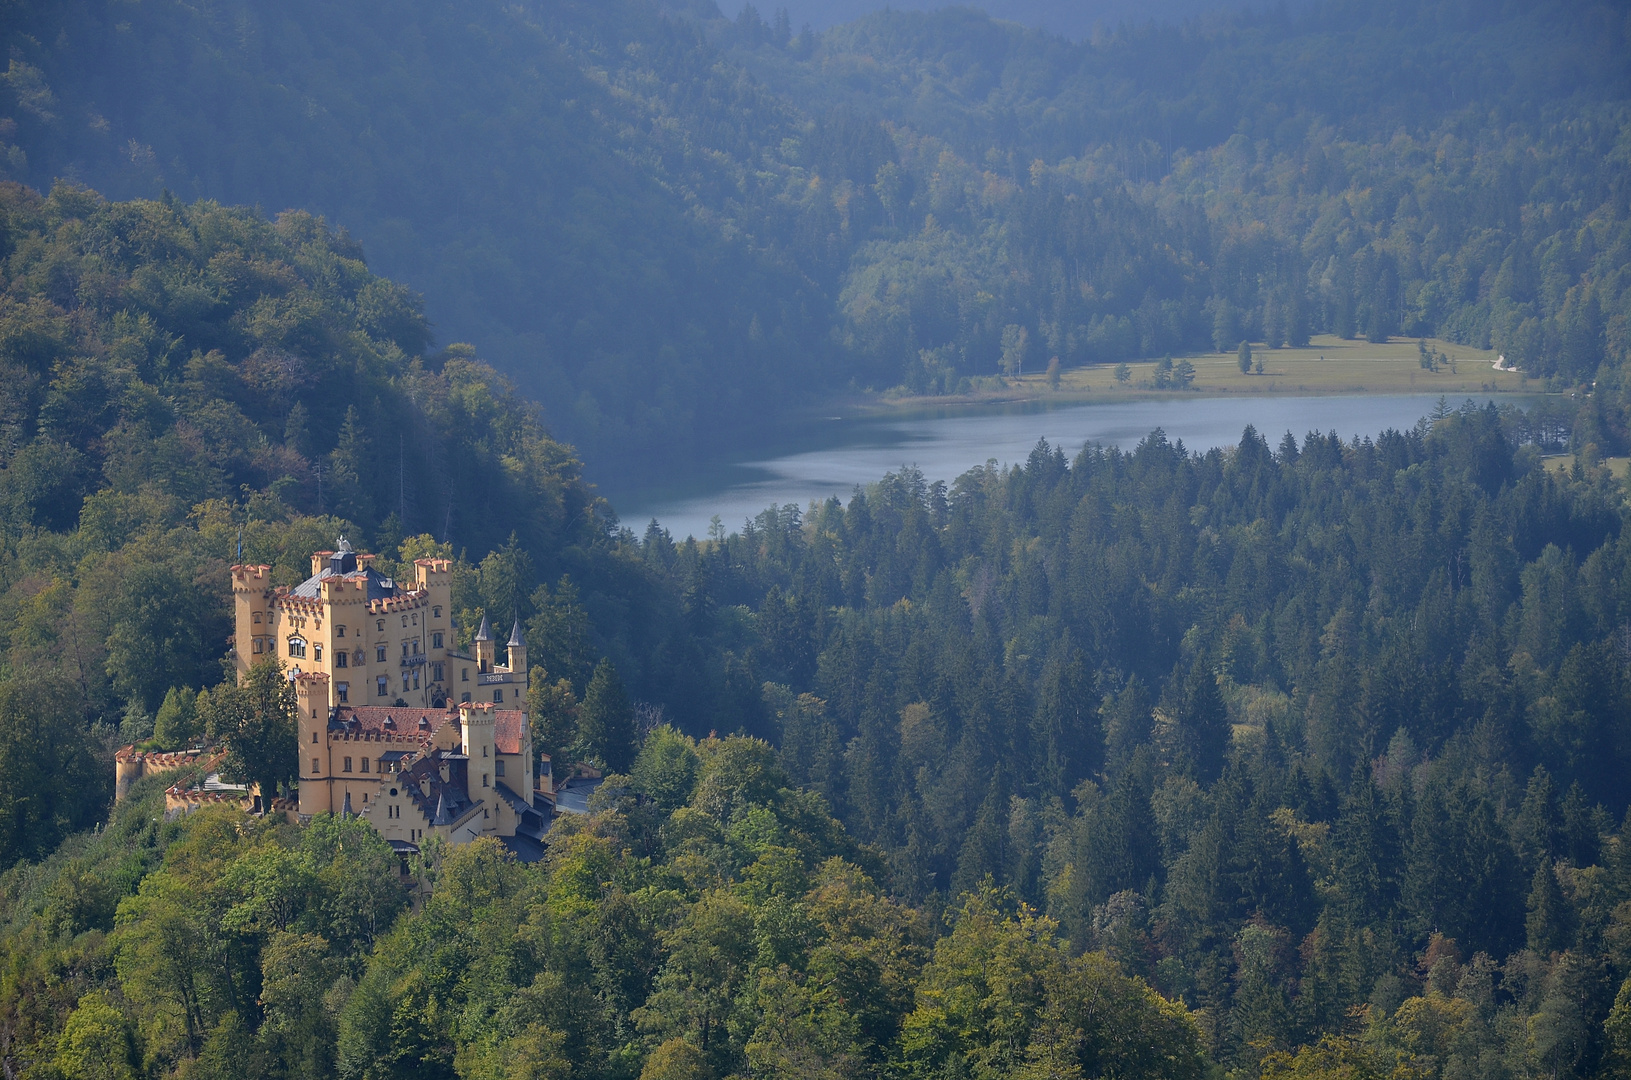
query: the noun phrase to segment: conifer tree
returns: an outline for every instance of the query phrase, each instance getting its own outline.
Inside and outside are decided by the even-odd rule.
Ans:
[[[584,757],[601,762],[609,772],[625,773],[631,765],[634,757],[634,715],[620,679],[610,659],[603,659],[596,668],[578,710],[578,744]]]

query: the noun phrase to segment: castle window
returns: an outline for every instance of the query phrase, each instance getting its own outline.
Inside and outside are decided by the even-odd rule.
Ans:
[[[419,639],[415,639],[413,642],[413,654],[418,655],[422,653],[422,646]]]
[[[410,651],[410,646],[408,642],[404,641],[402,644],[402,653],[405,660],[408,656]]]
[[[442,682],[444,675],[444,669],[442,664],[438,663],[438,664],[433,665],[433,680],[437,682]]]
[[[500,703],[503,701],[503,689],[494,689],[494,703]]]
[[[320,771],[319,759],[314,757],[312,760],[312,771],[314,774]]]
[[[314,652],[314,659],[320,662],[323,658],[323,647],[320,643],[313,646]]]
[[[409,624],[407,615],[402,615],[402,625],[405,629]]]
[[[314,744],[318,743],[318,734],[315,730],[312,733],[312,743]]]
[[[252,653],[259,654],[263,652],[263,641],[259,636],[252,639]]]
[[[365,662],[365,654],[362,648],[357,648],[353,654],[353,663],[357,666],[363,666]]]
[[[442,611],[441,607],[439,606],[433,606],[432,612],[433,618],[440,620]]]
[[[346,756],[343,760],[343,767],[342,771],[348,773],[352,772],[352,759]]]
[[[461,681],[468,681],[468,677],[469,673],[468,668],[462,668],[461,671]]]
[[[369,804],[369,793],[365,791],[363,794],[362,800],[365,804]],[[366,764],[366,759],[364,759],[364,763]],[[366,771],[366,768],[363,770]]]
[[[386,661],[386,645],[378,645],[376,648],[376,661],[382,663]]]
[[[471,703],[471,694],[467,692],[461,695],[461,703]]]
[[[380,620],[376,620],[376,626],[378,631],[384,631],[384,620]]]
[[[488,774],[484,773],[482,775],[482,788],[490,787]]]
[[[287,645],[288,649],[288,656],[293,657],[304,658],[306,655],[306,641],[298,637],[291,637],[288,641]]]
[[[488,755],[488,748],[485,746],[483,746],[483,756],[485,759]]]
[[[443,636],[442,632],[434,632],[432,635],[432,648],[439,650],[444,647],[443,640]]]
[[[505,777],[505,762],[502,760],[498,760],[495,764],[495,775],[498,777]]]
[[[349,666],[349,655],[343,650],[336,653],[335,660],[336,667],[344,668]]]
[[[348,701],[349,684],[346,682],[340,682],[336,684],[336,690],[338,701],[344,703]],[[342,652],[341,656],[342,660],[344,656]]]
[[[382,697],[387,695],[388,681],[386,676],[379,676],[376,681],[377,689],[377,695]]]
[[[419,689],[419,672],[416,668],[413,674],[413,689]]]
[[[369,773],[370,769],[370,759],[363,757],[360,762],[360,771],[363,773]]]
[[[412,625],[418,626],[417,612],[411,616]]]
[[[346,636],[346,628],[342,625],[336,625],[336,637],[342,638]]]
[[[262,613],[258,612],[254,612],[252,615],[252,623],[258,624],[262,622]]]

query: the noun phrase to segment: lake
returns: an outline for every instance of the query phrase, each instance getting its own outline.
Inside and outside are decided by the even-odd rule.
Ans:
[[[639,534],[653,517],[676,538],[706,535],[714,515],[732,532],[770,505],[798,504],[801,508],[834,495],[847,500],[853,490],[905,466],[917,466],[929,480],[948,480],[991,460],[1006,464],[1024,460],[1041,437],[1073,457],[1089,441],[1129,449],[1158,427],[1193,451],[1237,444],[1246,425],[1254,425],[1275,447],[1288,430],[1301,442],[1308,431],[1337,432],[1345,439],[1410,427],[1434,409],[1438,395],[1332,395],[1303,397],[1243,396],[1042,406],[976,406],[907,415],[830,420],[802,434],[802,445],[757,460],[700,468],[684,483],[612,499],[623,522]]]

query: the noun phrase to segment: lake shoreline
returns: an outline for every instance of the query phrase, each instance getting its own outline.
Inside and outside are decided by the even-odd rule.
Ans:
[[[890,473],[914,467],[928,480],[948,482],[993,460],[1006,466],[1024,461],[1040,439],[1074,457],[1084,444],[1095,443],[1130,450],[1157,428],[1193,451],[1236,444],[1249,424],[1275,443],[1289,430],[1300,440],[1310,431],[1335,432],[1342,438],[1372,437],[1389,428],[1408,429],[1433,412],[1442,397],[1458,407],[1466,397],[1488,398],[1475,392],[1468,394],[1182,394],[1049,403],[995,402],[821,417],[776,448],[761,447],[756,455],[696,468],[676,480],[618,494],[613,501],[630,527],[641,528],[653,517],[677,538],[711,533],[715,514],[726,531],[740,530],[743,522],[771,506],[796,505],[799,509],[834,496],[844,500]]]
[[[1457,398],[1468,396],[1543,396],[1543,385],[1510,368],[1497,366],[1501,358],[1495,352],[1435,339],[1394,339],[1381,343],[1320,335],[1303,347],[1254,350],[1253,363],[1261,362],[1262,371],[1241,372],[1237,353],[1193,353],[1171,357],[1175,361],[1188,361],[1195,369],[1194,383],[1184,388],[1163,388],[1154,384],[1157,358],[1127,362],[1128,379],[1115,379],[1116,364],[1083,365],[1061,371],[1057,389],[1051,386],[1046,373],[986,377],[1000,384],[964,393],[944,395],[898,394],[891,391],[855,392],[833,396],[802,411],[814,420],[823,413],[848,412],[856,419],[931,414],[940,410],[1024,405],[1046,407],[1226,397],[1320,397],[1336,395],[1368,396],[1428,393]],[[1422,367],[1419,351],[1423,343],[1437,358],[1434,371]]]

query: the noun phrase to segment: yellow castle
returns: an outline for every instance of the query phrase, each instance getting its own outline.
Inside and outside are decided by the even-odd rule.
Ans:
[[[501,662],[485,615],[468,654],[458,649],[450,613],[451,562],[443,559],[419,559],[413,583],[398,582],[374,568],[374,555],[359,554],[341,537],[337,550],[314,553],[311,578],[293,588],[272,587],[268,565],[231,567],[236,623],[234,651],[239,677],[264,656],[278,656],[295,686],[299,715],[299,818],[332,812],[364,817],[402,853],[412,852],[432,834],[457,845],[484,836],[497,837],[525,858],[538,856],[553,793],[548,759],[535,760],[525,704],[527,677],[526,643],[517,619]]]

